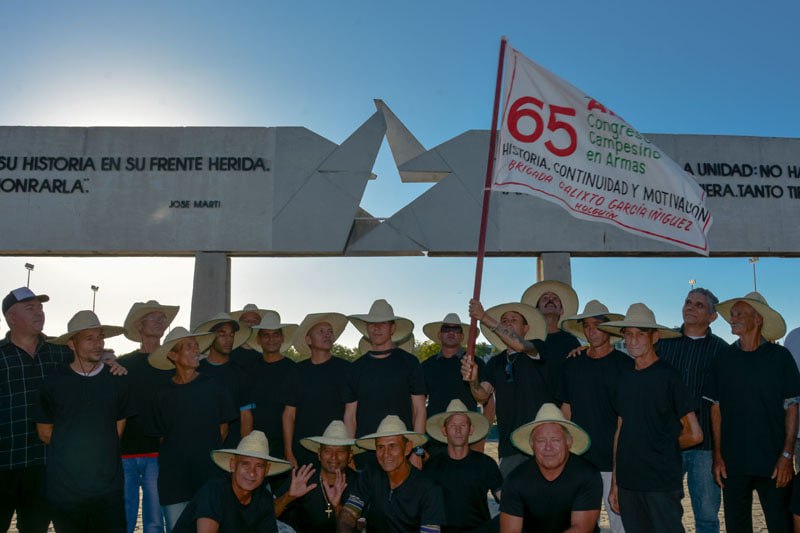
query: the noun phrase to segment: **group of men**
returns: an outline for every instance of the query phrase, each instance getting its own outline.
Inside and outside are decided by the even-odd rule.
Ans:
[[[800,391],[800,375],[789,351],[774,342],[787,332],[783,318],[756,292],[720,303],[708,289],[693,288],[685,299],[680,331],[659,324],[645,304],[632,304],[624,316],[593,300],[578,314],[578,296],[568,284],[545,280],[529,287],[519,300],[485,309],[479,301],[470,301],[468,314],[479,321],[483,334],[500,352],[486,361],[464,354],[467,325],[454,312],[422,328],[425,335],[442,348],[423,363],[401,347],[413,342],[413,322],[397,315],[386,300],[376,300],[367,313],[347,316],[333,312],[308,314],[300,324],[283,324],[278,313],[249,304],[237,312],[218,314],[190,331],[176,327],[162,340],[179,309],[153,301],[134,303],[122,328],[102,324],[92,311],[77,312],[61,337],[45,338],[43,303],[49,299],[23,287],[10,292],[1,305],[10,331],[0,345],[0,486],[3,524],[7,529],[15,510],[19,531],[45,531],[51,519],[58,531],[134,531],[141,500],[143,531],[277,531],[278,520],[302,531],[353,531],[367,525],[369,531],[595,531],[604,501],[613,532],[682,531],[683,474],[687,474],[697,531],[717,531],[722,488],[727,531],[752,531],[752,491],[757,490],[770,531],[791,531],[790,496]],[[158,417],[166,388],[198,377],[208,378],[219,395],[213,421],[220,429],[212,439],[192,439],[191,429],[176,437]],[[161,496],[175,489],[175,453],[163,454],[162,442],[171,441],[217,470],[216,475],[203,473],[191,494]],[[332,348],[349,322],[362,334],[366,352],[352,364],[332,355]],[[141,344],[139,349],[118,359],[104,351],[104,339],[122,334]],[[496,415],[500,466],[482,453],[484,440]],[[712,333],[710,325],[720,314],[739,340],[731,346]],[[500,519],[490,519],[487,491],[500,501]],[[284,356],[290,345],[305,359],[296,363]]]

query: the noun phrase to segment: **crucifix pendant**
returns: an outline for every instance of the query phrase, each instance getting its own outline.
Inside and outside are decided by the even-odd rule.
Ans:
[[[326,515],[327,518],[330,519],[333,512],[333,509],[329,506],[328,506],[325,511]]]

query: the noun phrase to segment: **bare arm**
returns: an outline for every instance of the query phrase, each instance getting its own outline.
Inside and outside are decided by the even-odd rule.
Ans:
[[[486,382],[478,382],[478,374],[477,365],[471,356],[465,355],[461,361],[461,369],[462,379],[469,382],[470,386],[470,390],[473,397],[478,403],[484,404],[489,401],[494,391],[490,383]]]
[[[681,449],[689,448],[703,442],[704,435],[694,412],[689,412],[680,419],[682,428],[679,437],[679,445]]]
[[[209,518],[199,518],[197,521],[197,533],[218,533],[219,529],[219,523]]]
[[[228,423],[221,423],[220,426],[220,432],[221,440],[223,443],[226,439],[228,434],[229,428],[229,427]]]
[[[710,414],[712,434],[712,450],[713,463],[712,470],[715,481],[722,488],[724,488],[724,482],[723,480],[727,478],[727,474],[725,462],[721,452],[721,426],[722,424],[720,408],[718,403],[712,403],[710,410]]]
[[[358,402],[354,401],[346,404],[345,407],[344,418],[344,422],[350,436],[351,437],[355,437],[356,433],[356,417]]]
[[[523,525],[523,518],[500,512],[500,533],[521,533]]]
[[[253,429],[253,417],[252,410],[248,409],[240,412],[240,421],[241,431],[240,433],[241,437],[245,437],[251,433]]]
[[[571,406],[570,404],[565,402],[561,406],[561,410],[563,414],[566,419],[571,420]]]
[[[613,444],[613,457],[612,476],[611,485],[608,498],[608,502],[611,508],[615,513],[619,514],[618,492],[616,480],[616,464],[618,441],[622,423],[622,418],[618,416],[618,422]]]
[[[426,418],[427,418],[425,405],[426,399],[426,395],[411,395],[412,409],[412,418],[413,430],[416,432],[424,435],[426,432]]]
[[[798,404],[794,403],[785,409],[785,436],[783,450],[789,454],[793,455],[794,449],[794,445],[798,428]],[[771,477],[776,480],[776,488],[782,488],[789,484],[793,475],[793,460],[780,455],[777,460],[776,464]]]
[[[338,515],[337,522],[337,533],[353,533],[358,517],[355,511],[349,507],[344,507]]]
[[[508,347],[515,351],[538,356],[538,350],[533,342],[525,339],[521,336],[486,313],[481,303],[477,300],[471,299],[469,303],[469,313],[471,317],[479,320],[497,334]]]
[[[128,419],[120,419],[122,420],[117,420],[116,425],[117,430],[118,438],[121,438],[124,432],[124,431],[126,424],[126,420]]]
[[[564,533],[589,533],[593,532],[599,518],[600,510],[573,511],[571,512],[570,527]]]
[[[297,461],[293,454],[292,444],[293,438],[296,413],[296,407],[292,406],[286,405],[283,412],[282,419],[282,427],[285,455],[286,460],[296,467],[298,466]]]
[[[51,441],[54,424],[36,423],[36,427],[38,436],[41,441],[49,445]]]
[[[295,500],[304,496],[319,485],[315,483],[309,485],[309,481],[315,472],[313,466],[309,464],[298,468],[293,468],[291,474],[291,480],[289,490],[280,497],[275,500],[274,506],[275,516],[280,517],[283,513],[288,505]]]

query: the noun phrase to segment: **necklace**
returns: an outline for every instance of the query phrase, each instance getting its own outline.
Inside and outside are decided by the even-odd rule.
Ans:
[[[326,505],[326,509],[324,510],[327,519],[330,519],[334,511],[332,506],[328,498],[325,487],[325,483],[321,472],[320,471],[319,481],[320,491],[321,489]]]

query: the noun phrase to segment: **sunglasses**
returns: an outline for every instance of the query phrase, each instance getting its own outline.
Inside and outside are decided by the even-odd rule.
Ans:
[[[507,358],[507,362],[505,366],[505,371],[507,378],[507,383],[514,383],[514,376],[513,365],[518,355],[519,354],[514,354],[512,358]]]
[[[441,333],[454,332],[459,333],[463,333],[463,330],[462,326],[458,325],[443,325],[439,328]]]

